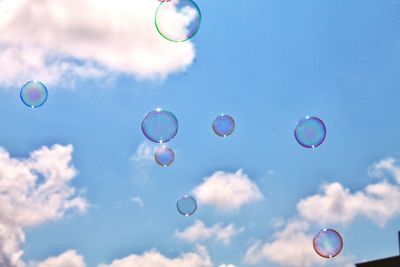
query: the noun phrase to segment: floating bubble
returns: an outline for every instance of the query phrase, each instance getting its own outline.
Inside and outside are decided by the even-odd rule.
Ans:
[[[172,0],[170,0],[157,0],[160,2],[168,2]]]
[[[179,212],[181,214],[185,216],[190,216],[194,214],[197,209],[197,203],[195,199],[191,196],[185,195],[177,201],[177,209]]]
[[[191,39],[198,31],[200,26],[201,20],[201,13],[199,8],[196,3],[190,0],[174,0],[172,1],[165,1],[160,4],[156,12],[155,19],[155,25],[158,32],[165,38],[170,41],[177,42],[182,42]]]
[[[230,116],[229,115],[221,114],[216,117],[213,122],[212,127],[214,131],[217,135],[222,137],[226,137],[232,134],[235,128],[235,123],[234,119]]]
[[[162,110],[159,107],[158,109],[151,111],[145,115],[142,122],[141,127],[144,134],[149,140],[158,143],[164,143],[169,141],[176,136],[178,129],[178,121],[174,114],[168,111]]]
[[[20,97],[23,103],[27,106],[32,108],[36,108],[42,106],[46,101],[48,96],[48,92],[46,87],[43,83],[39,81],[34,80],[26,83],[21,89],[20,93]]]
[[[161,166],[166,167],[172,164],[175,158],[175,156],[174,152],[171,148],[164,146],[160,147],[158,147],[155,151],[154,157],[156,162]]]
[[[338,255],[341,251],[343,247],[343,241],[341,236],[336,230],[330,229],[321,229],[315,236],[313,240],[313,244],[315,252],[320,256],[326,258],[332,258]]]
[[[323,121],[316,117],[312,117],[308,116],[301,119],[297,124],[295,128],[294,133],[296,139],[299,144],[306,148],[313,148],[317,147],[323,143],[326,137],[326,127]]]

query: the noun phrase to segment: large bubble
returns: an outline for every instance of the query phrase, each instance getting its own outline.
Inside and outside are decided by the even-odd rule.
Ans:
[[[177,202],[177,209],[179,213],[185,216],[190,216],[194,214],[197,209],[197,204],[196,200],[192,196],[186,195],[182,196]]]
[[[169,111],[166,111],[159,108],[154,110],[147,113],[143,119],[141,126],[143,132],[146,137],[151,141],[158,143],[164,143],[169,141],[176,136],[178,129],[178,121],[174,114]]]
[[[20,97],[23,103],[27,106],[33,108],[37,108],[43,105],[46,101],[48,96],[48,92],[46,87],[43,83],[39,81],[34,80],[26,83],[21,89],[20,93]]]
[[[216,134],[221,137],[226,137],[232,134],[235,128],[235,123],[234,119],[230,116],[225,114],[221,114],[216,117],[213,122],[212,127],[215,133]]]
[[[338,255],[341,251],[343,247],[343,240],[341,236],[336,230],[332,229],[321,229],[315,236],[313,240],[313,244],[315,252],[320,256],[326,258],[332,258]]]
[[[182,42],[191,39],[198,31],[200,26],[201,20],[201,13],[199,8],[196,3],[190,0],[171,0],[173,1],[164,2],[160,4],[156,12],[155,19],[155,23],[157,31],[165,38],[170,41],[177,42]]]
[[[295,138],[300,145],[306,148],[313,148],[317,147],[323,143],[326,137],[326,127],[323,121],[316,117],[308,116],[301,119],[297,124],[294,131]]]
[[[173,162],[175,158],[175,156],[174,151],[170,148],[165,146],[161,146],[161,147],[156,148],[154,156],[156,162],[161,166],[165,167],[170,166]]]

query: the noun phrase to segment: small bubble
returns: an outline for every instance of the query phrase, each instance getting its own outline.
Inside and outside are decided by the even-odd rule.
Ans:
[[[177,202],[177,209],[179,213],[185,216],[190,216],[194,214],[196,212],[197,208],[197,203],[194,197],[186,195],[182,196]]]
[[[158,147],[155,151],[154,157],[156,162],[161,166],[165,167],[170,166],[173,162],[175,158],[175,156],[174,152],[171,148],[164,146],[160,146],[162,147]]]
[[[46,87],[42,82],[33,80],[26,83],[21,89],[20,93],[20,97],[23,103],[27,106],[31,108],[37,108],[43,105],[46,101],[48,96],[48,92]]]

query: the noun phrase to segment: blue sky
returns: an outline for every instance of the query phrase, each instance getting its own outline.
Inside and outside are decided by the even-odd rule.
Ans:
[[[196,243],[205,247],[214,265],[229,264],[236,266],[295,266],[292,261],[278,260],[269,254],[258,250],[259,259],[252,264],[245,260],[247,251],[258,241],[262,245],[274,242],[274,235],[294,221],[308,224],[303,233],[308,236],[325,227],[333,227],[341,232],[345,242],[342,254],[328,264],[311,259],[310,266],[328,266],[392,256],[398,253],[396,234],[399,229],[400,207],[395,205],[383,211],[376,211],[388,204],[378,196],[368,195],[377,210],[347,207],[354,199],[350,197],[342,204],[348,212],[329,222],[329,211],[316,213],[316,218],[309,218],[296,206],[300,201],[316,195],[324,195],[323,185],[339,183],[353,194],[372,184],[387,183],[395,190],[391,203],[399,201],[399,170],[400,121],[397,113],[400,81],[400,17],[400,1],[354,0],[322,2],[318,1],[198,1],[202,14],[201,29],[193,39],[195,59],[188,64],[151,77],[135,67],[116,67],[110,63],[67,51],[79,51],[79,45],[54,56],[87,69],[86,61],[105,72],[98,76],[60,75],[59,79],[32,77],[49,83],[49,99],[43,107],[33,110],[25,107],[19,98],[18,74],[38,69],[21,66],[15,70],[16,74],[0,78],[0,94],[1,118],[0,145],[15,159],[28,158],[31,152],[56,144],[73,146],[72,163],[78,172],[70,184],[88,204],[83,214],[68,211],[58,218],[52,218],[31,226],[22,225],[27,238],[21,245],[23,262],[39,262],[72,249],[84,257],[87,266],[96,266],[132,255],[140,255],[153,249],[168,258],[180,257],[181,253],[196,251]],[[212,205],[199,204],[198,211],[191,217],[183,217],[175,209],[177,198],[191,192],[218,171],[234,175],[239,169],[256,185],[263,197],[247,203],[232,211],[224,211]],[[174,112],[179,121],[179,133],[169,144],[176,152],[176,160],[171,167],[162,168],[152,161],[132,159],[140,146],[151,145],[142,134],[140,124],[144,115],[157,106]],[[327,138],[321,146],[313,150],[304,149],[297,144],[293,136],[293,130],[297,120],[307,115],[319,116],[327,125]],[[178,238],[176,234],[195,224],[198,219],[208,227],[218,224],[224,227],[232,223],[236,230],[243,228],[225,244],[212,237],[191,243]],[[237,120],[234,135],[224,139],[212,134],[211,121],[222,112],[229,114]],[[17,45],[4,37],[0,41],[0,52]],[[287,251],[296,250],[296,238],[287,240]],[[183,58],[178,49],[186,49],[180,44],[169,44]],[[384,216],[384,224],[374,221],[373,216]],[[132,200],[135,196],[143,201],[143,208]],[[141,1],[133,1],[132,7],[141,7]],[[0,21],[0,30],[5,31],[6,22]],[[281,220],[281,226],[274,227],[271,222]],[[45,51],[49,50],[38,41],[36,45]],[[61,1],[59,6],[67,8],[67,1]],[[42,5],[43,11],[50,6],[47,1]]]

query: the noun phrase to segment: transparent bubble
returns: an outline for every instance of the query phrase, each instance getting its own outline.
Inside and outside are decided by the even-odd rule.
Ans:
[[[343,247],[343,240],[341,236],[336,230],[330,229],[321,229],[315,236],[313,240],[313,244],[315,252],[322,257],[327,258],[332,258],[338,255],[341,251]]]
[[[151,111],[145,115],[142,122],[141,127],[144,134],[149,140],[158,143],[164,143],[169,141],[176,136],[178,129],[178,121],[174,114],[168,111],[162,110],[159,107],[158,109]]]
[[[212,127],[214,131],[217,135],[222,137],[226,137],[232,134],[235,128],[235,123],[234,119],[230,116],[229,115],[221,114],[216,117],[213,122]]]
[[[155,19],[155,24],[158,32],[165,38],[170,41],[177,42],[182,42],[188,40],[194,36],[198,31],[200,26],[201,20],[201,13],[199,8],[196,3],[190,0],[174,0],[172,1],[164,2],[160,4],[156,12]]]
[[[43,83],[39,81],[34,80],[26,83],[21,89],[20,93],[20,97],[23,103],[27,106],[32,108],[36,108],[42,106],[46,101],[48,96],[48,92],[46,87]]]
[[[177,209],[179,212],[181,214],[185,216],[190,216],[194,214],[197,209],[197,203],[195,199],[191,196],[185,195],[177,201]]]
[[[165,167],[170,166],[173,162],[175,158],[175,156],[174,152],[171,148],[164,146],[160,147],[158,147],[155,151],[154,157],[156,162],[161,166]]]
[[[296,139],[299,144],[306,148],[313,148],[317,147],[323,143],[326,137],[326,127],[323,121],[316,117],[312,117],[308,116],[301,119],[297,124],[295,128],[294,134]]]

